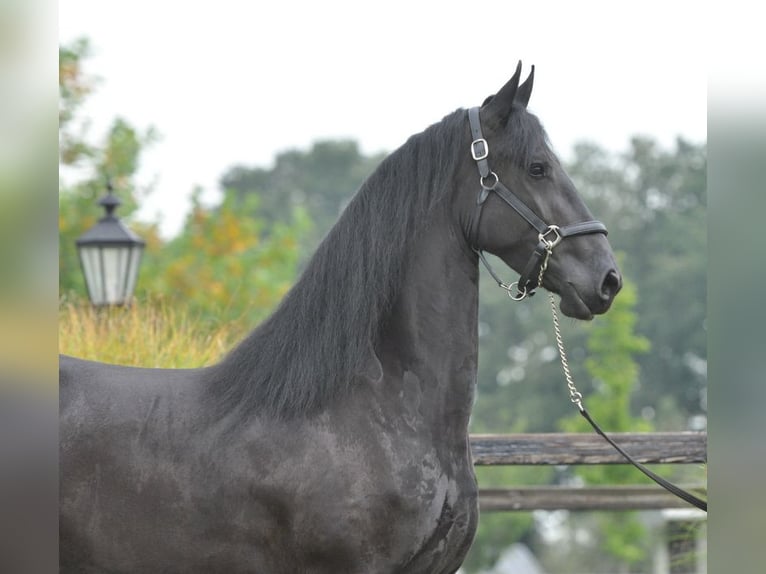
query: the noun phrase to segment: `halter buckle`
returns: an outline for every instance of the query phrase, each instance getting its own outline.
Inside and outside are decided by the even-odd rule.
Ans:
[[[547,229],[543,232],[538,235],[538,241],[545,243],[547,251],[550,251],[562,241],[562,237],[560,233],[560,229],[559,226],[553,225],[549,225]],[[555,237],[551,240],[547,237],[552,233]]]
[[[487,141],[483,138],[475,139],[471,144],[471,153],[472,157],[475,161],[479,161],[488,158],[489,149]],[[482,146],[481,150],[480,152],[478,146]]]

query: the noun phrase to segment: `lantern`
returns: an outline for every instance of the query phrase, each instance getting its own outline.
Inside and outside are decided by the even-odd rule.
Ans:
[[[96,306],[121,305],[130,302],[136,282],[145,242],[122,223],[114,214],[115,209],[122,203],[113,193],[112,184],[107,182],[107,194],[97,202],[104,207],[106,213],[97,223],[77,239],[76,243],[82,268],[91,302]]]

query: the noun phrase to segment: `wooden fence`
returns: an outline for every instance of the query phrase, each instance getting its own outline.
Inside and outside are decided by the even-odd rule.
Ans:
[[[564,509],[571,510],[634,510],[680,508],[690,508],[688,504],[658,486],[613,486],[585,487],[541,486],[499,489],[481,489],[479,497],[481,511],[520,511]],[[601,437],[593,433],[543,433],[537,434],[491,435],[471,435],[470,440],[475,466],[512,465],[576,465],[627,464],[626,460]],[[612,438],[638,461],[644,464],[704,464],[707,459],[707,434],[703,432],[665,432],[661,433],[610,433]],[[695,493],[706,496],[706,487],[693,488]],[[636,469],[637,476],[644,476]]]

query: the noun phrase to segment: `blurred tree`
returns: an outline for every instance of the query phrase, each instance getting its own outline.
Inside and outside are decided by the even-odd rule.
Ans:
[[[192,199],[193,207],[180,234],[161,249],[147,253],[140,283],[141,292],[161,296],[187,306],[193,314],[219,324],[226,322],[238,323],[243,330],[253,327],[273,309],[292,284],[296,274],[301,242],[313,225],[302,208],[290,208],[290,221],[266,223],[258,208],[259,197],[254,193],[242,198],[235,192],[226,192],[220,205],[207,208],[200,203],[198,189]]]
[[[89,157],[92,153],[92,147],[86,143],[85,138],[86,125],[73,126],[77,117],[77,112],[87,97],[94,90],[95,79],[85,75],[82,69],[82,61],[89,56],[90,50],[88,39],[81,38],[66,46],[60,46],[59,51],[59,151],[61,164],[74,165],[83,157]]]
[[[502,512],[494,512],[490,513],[483,513],[480,518],[475,539],[461,568],[461,572],[471,574],[485,572],[492,568],[498,561],[506,549],[514,543],[523,542],[528,542],[533,530],[534,521],[532,513]],[[506,487],[513,482],[502,482],[498,487]],[[482,485],[486,484],[487,480],[482,478]]]
[[[511,301],[482,268],[481,275],[479,316],[479,369],[476,401],[471,420],[471,432],[508,432],[518,424],[523,424],[523,432],[555,432],[555,422],[567,413],[570,407],[558,363],[549,307],[544,293],[518,303]],[[585,332],[581,329],[572,329],[566,335],[572,361],[571,366],[576,376],[582,373],[583,367]],[[495,268],[502,270],[503,277],[510,281],[516,274],[499,261]],[[570,327],[571,323],[565,322],[564,328]]]
[[[348,201],[367,177],[387,154],[382,153],[369,156],[362,155],[355,140],[317,141],[308,151],[292,150],[279,153],[272,168],[233,166],[221,178],[221,187],[236,192],[242,196],[256,192],[260,197],[258,213],[270,221],[287,221],[291,216],[293,206],[301,206],[309,213],[315,228],[305,236],[306,255],[310,254],[333,225]]]
[[[462,567],[468,573],[478,573],[491,569],[497,562],[506,548],[517,542],[523,542],[530,546],[534,546],[534,521],[533,514],[528,512],[485,512],[481,514],[475,538]],[[529,485],[548,484],[553,481],[555,470],[551,467],[498,467],[476,467],[477,480],[482,488],[507,488],[512,485]],[[522,432],[520,428],[508,432]]]
[[[82,107],[98,80],[84,73],[83,62],[89,55],[89,41],[83,38],[59,49],[59,145],[60,171],[68,169],[77,170],[80,175],[75,184],[67,184],[62,176],[59,185],[59,291],[63,296],[86,293],[74,241],[104,214],[96,201],[106,193],[106,180],[110,178],[121,201],[118,216],[128,220],[136,209],[139,198],[150,192],[150,188],[142,188],[134,181],[141,155],[158,137],[153,127],[141,133],[123,119],[116,118],[99,144],[93,144],[87,140],[89,121],[82,115]],[[160,243],[157,224],[142,224],[137,230],[148,243],[147,248],[151,249]]]
[[[595,321],[589,331],[587,342],[588,357],[584,363],[589,378],[576,383],[585,397],[584,403],[589,412],[602,427],[610,432],[646,432],[653,429],[648,421],[631,415],[630,401],[638,380],[639,366],[634,357],[649,352],[649,341],[636,333],[636,289],[630,281],[626,281],[620,294],[607,314]],[[597,514],[598,534],[604,551],[616,561],[608,567],[609,571],[621,571],[640,564],[647,558],[647,540],[645,529],[634,512]],[[598,485],[634,484],[647,479],[630,465],[577,466],[572,472],[587,484]],[[566,432],[592,432],[591,426],[577,411],[561,420],[560,429]],[[570,522],[577,522],[576,518],[570,516]]]
[[[593,145],[583,144],[575,147],[575,159],[569,167],[570,173],[593,210],[610,228],[610,241],[615,249],[626,252],[622,272],[634,282],[641,295],[636,308],[638,319],[637,330],[651,340],[653,353],[637,358],[641,368],[640,385],[634,397],[636,410],[647,407],[658,412],[657,428],[678,428],[675,416],[659,416],[663,408],[682,413],[686,417],[706,412],[706,285],[707,256],[706,183],[706,144],[695,145],[678,138],[674,150],[664,150],[649,138],[632,138],[628,153],[615,157]]]
[[[278,216],[272,220],[260,216],[258,193],[241,194],[235,191],[224,193],[220,205],[208,207],[201,205],[198,190],[193,199],[193,207],[179,236],[167,242],[160,237],[157,223],[130,221],[141,197],[151,190],[139,188],[135,179],[142,154],[157,137],[153,128],[141,133],[123,119],[115,119],[103,140],[97,144],[88,143],[88,121],[82,107],[98,81],[83,72],[83,62],[89,54],[88,40],[82,39],[59,48],[60,84],[60,167],[78,169],[77,183],[69,185],[60,182],[59,201],[60,294],[77,298],[85,293],[74,240],[104,214],[96,202],[106,191],[106,179],[110,178],[123,204],[118,212],[147,243],[135,295],[145,299],[163,297],[163,304],[183,305],[193,316],[205,318],[218,325],[226,321],[237,321],[245,328],[251,328],[270,311],[289,287],[295,276],[301,243],[312,227],[304,209],[286,204]]]

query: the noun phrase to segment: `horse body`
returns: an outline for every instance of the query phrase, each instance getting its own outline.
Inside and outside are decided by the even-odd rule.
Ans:
[[[477,268],[466,257],[463,265],[452,265],[454,244],[441,234],[429,232],[414,255],[406,279],[369,370],[346,395],[315,416],[286,421],[262,414],[235,432],[227,429],[229,422],[207,416],[205,388],[219,376],[217,368],[172,371],[113,366],[66,357],[61,359],[62,563],[104,565],[121,572],[455,572],[472,541],[477,519],[477,490],[467,435],[476,369]],[[450,276],[451,289],[433,289],[422,276]]]
[[[84,563],[97,571],[152,572],[402,572],[455,571],[468,545],[475,522],[475,487],[466,440],[455,449],[430,447],[432,429],[417,424],[417,411],[392,414],[393,404],[372,406],[369,393],[362,393],[312,419],[288,424],[266,419],[253,421],[244,432],[223,438],[218,424],[202,421],[192,408],[194,391],[167,391],[175,383],[142,370],[117,369],[100,369],[101,382],[143,387],[123,399],[133,406],[108,422],[96,415],[98,404],[83,405],[87,388],[65,393],[75,403],[61,422],[77,429],[60,438],[63,450],[61,499],[62,571],[81,571]],[[408,376],[402,397],[413,398],[421,392],[417,378]],[[82,374],[90,365],[67,360],[63,368]],[[451,560],[454,566],[431,571],[432,565]],[[450,548],[460,551],[457,557],[448,555]],[[178,382],[178,386],[190,386],[188,380]],[[120,401],[118,392],[110,400]]]
[[[473,235],[476,177],[468,151],[472,137],[460,110],[409,141],[382,163],[354,198],[279,308],[218,365],[197,370],[169,370],[122,367],[61,357],[61,559],[63,572],[452,573],[459,568],[474,536],[478,517],[477,488],[467,436],[477,370],[478,257],[466,238]],[[583,319],[606,310],[620,285],[608,279],[617,269],[604,236],[574,237],[551,262],[545,286],[562,294],[562,310]],[[510,114],[540,136],[527,146],[529,157],[547,153],[538,123],[513,99],[531,88],[531,79],[520,87],[517,74],[482,112],[486,116],[488,139],[505,161],[500,176],[528,189],[513,149],[504,148]],[[531,232],[499,207],[486,210],[476,238],[514,267],[519,267],[519,247],[529,244]],[[590,215],[553,164],[548,184],[566,187],[562,206],[543,205],[544,194],[528,197],[544,214],[582,222]]]

